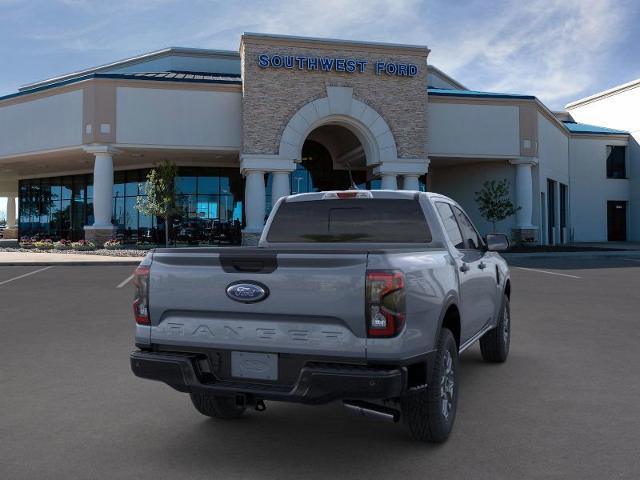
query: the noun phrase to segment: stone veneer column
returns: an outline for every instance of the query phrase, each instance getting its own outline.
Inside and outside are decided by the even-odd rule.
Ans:
[[[117,151],[108,145],[95,145],[85,147],[85,151],[95,156],[94,163],[93,203],[94,215],[94,221],[93,225],[84,227],[86,240],[94,242],[97,246],[102,246],[105,241],[113,237],[115,232],[115,228],[112,224],[113,198],[113,182],[114,178],[113,161],[113,156]]]
[[[515,241],[529,243],[536,241],[537,227],[533,225],[532,221],[533,209],[533,180],[532,167],[538,163],[537,157],[522,157],[509,161],[516,167],[515,204],[516,208],[519,208],[516,213],[516,226],[513,230],[513,236]]]

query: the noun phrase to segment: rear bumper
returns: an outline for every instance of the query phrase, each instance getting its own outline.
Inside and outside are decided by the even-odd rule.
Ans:
[[[192,354],[136,351],[130,355],[132,372],[139,377],[164,382],[179,391],[191,393],[210,393],[218,395],[244,395],[258,399],[275,400],[308,403],[325,403],[340,399],[382,399],[398,397],[406,390],[407,380],[407,371],[405,367],[389,368],[380,368],[339,364],[310,364],[303,367],[294,385],[251,383],[240,381],[217,380],[211,377],[205,379],[197,373],[196,361],[197,356]]]

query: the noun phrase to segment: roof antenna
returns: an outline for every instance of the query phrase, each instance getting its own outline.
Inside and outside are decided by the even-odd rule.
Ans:
[[[353,179],[350,162],[348,161],[347,160],[346,165],[348,172],[350,184],[350,189],[355,190],[359,190],[358,186],[356,184]]]

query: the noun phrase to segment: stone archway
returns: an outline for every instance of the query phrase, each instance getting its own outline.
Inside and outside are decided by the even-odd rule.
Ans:
[[[245,199],[245,210],[246,226],[243,232],[243,244],[249,245],[257,243],[264,224],[266,209],[266,195],[265,174],[272,174],[271,193],[272,204],[290,193],[290,174],[302,160],[302,150],[305,142],[311,133],[325,126],[336,126],[348,129],[359,141],[364,152],[365,166],[371,169],[373,175],[381,178],[381,189],[396,190],[398,186],[398,177],[402,177],[402,187],[411,190],[418,190],[418,176],[427,172],[428,160],[419,158],[399,158],[396,142],[389,126],[381,115],[365,103],[353,97],[353,89],[349,87],[326,86],[327,96],[307,103],[291,116],[281,135],[277,153],[263,154],[253,153],[241,154],[241,171],[246,178]]]
[[[353,97],[353,89],[348,87],[327,86],[327,97],[317,99],[308,103],[298,110],[290,119],[283,131],[280,142],[278,156],[284,160],[300,161],[303,145],[309,134],[316,129],[324,125],[338,125],[349,129],[359,140],[364,150],[367,166],[373,166],[388,162],[393,162],[398,160],[396,143],[390,128],[382,116],[369,106]]]

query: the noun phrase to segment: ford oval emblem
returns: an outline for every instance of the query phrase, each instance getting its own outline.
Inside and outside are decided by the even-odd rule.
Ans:
[[[244,303],[255,303],[264,300],[269,295],[269,291],[267,287],[259,282],[247,281],[238,281],[232,283],[227,286],[226,291],[227,296],[233,300]]]

